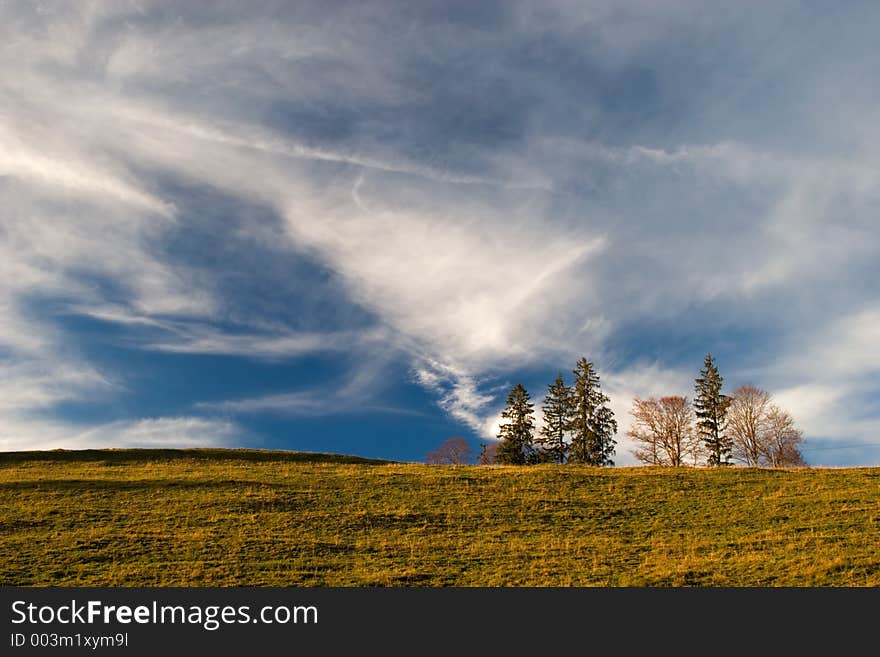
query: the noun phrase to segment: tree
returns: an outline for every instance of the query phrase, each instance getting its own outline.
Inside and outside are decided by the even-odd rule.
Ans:
[[[746,465],[755,467],[760,465],[763,453],[762,446],[767,418],[767,413],[771,400],[771,395],[766,391],[751,385],[745,385],[736,389],[733,393],[728,411],[728,431],[731,440],[732,456]]]
[[[682,466],[686,455],[691,454],[699,447],[699,439],[693,429],[693,409],[687,398],[678,396],[669,396],[658,399],[634,399],[631,413],[634,421],[627,435],[640,445],[633,453],[641,462],[659,465]]]
[[[508,396],[506,408],[500,416],[508,421],[501,425],[498,436],[499,442],[496,453],[497,462],[503,464],[522,465],[532,462],[534,455],[533,437],[534,427],[534,411],[528,392],[521,384],[517,384],[511,390]]]
[[[766,418],[764,438],[761,442],[761,453],[772,467],[801,466],[806,464],[797,446],[802,440],[802,432],[796,428],[792,415],[775,405],[771,405],[766,414]]]
[[[443,465],[457,465],[470,463],[473,455],[473,452],[465,439],[458,437],[452,437],[443,442],[438,448],[428,454],[426,458],[426,464]]]
[[[559,373],[554,383],[548,386],[548,393],[542,406],[543,416],[543,426],[536,440],[541,449],[542,454],[550,462],[561,464],[565,462],[568,450],[568,446],[565,439],[572,421],[573,413],[572,396],[571,389],[566,386],[561,373]]]
[[[802,440],[802,432],[796,428],[793,418],[789,413],[772,403],[772,396],[764,390],[749,385],[741,387],[734,391],[728,414],[728,431],[731,437],[733,457],[749,466],[769,465],[773,467],[794,466],[806,465],[797,446]]]
[[[498,443],[489,444],[483,443],[481,445],[481,451],[477,460],[477,465],[492,465],[497,463],[497,455]]]
[[[695,380],[695,387],[696,393],[694,401],[695,414],[697,419],[697,430],[708,451],[708,465],[713,466],[728,465],[731,448],[729,438],[725,435],[727,411],[731,400],[721,392],[723,380],[718,371],[711,354],[707,354],[704,361],[704,369],[700,371],[701,376]]]
[[[599,389],[599,377],[595,370],[594,365],[585,358],[581,358],[573,371],[575,378],[572,390],[572,401],[573,411],[570,425],[571,439],[569,450],[569,461],[599,466],[610,466],[615,464],[611,458],[615,452],[617,423],[609,406],[610,399]]]

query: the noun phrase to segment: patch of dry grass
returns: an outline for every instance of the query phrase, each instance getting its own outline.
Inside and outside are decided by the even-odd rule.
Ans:
[[[770,586],[879,586],[880,576],[880,469],[713,470],[633,468],[601,469],[575,466],[495,467],[450,467],[341,461],[345,459],[221,450],[180,452],[139,450],[27,456],[0,454],[0,584],[82,586]]]

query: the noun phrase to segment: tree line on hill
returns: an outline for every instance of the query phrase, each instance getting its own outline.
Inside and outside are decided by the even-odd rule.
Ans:
[[[739,463],[748,466],[790,467],[806,465],[798,446],[804,438],[790,413],[775,404],[770,393],[752,385],[740,386],[729,396],[722,393],[723,380],[710,353],[706,355],[700,375],[695,380],[695,395],[692,403],[685,395],[633,400],[631,426],[626,435],[635,443],[634,456],[644,464],[672,466],[696,465],[723,466]],[[560,372],[549,386],[542,405],[542,427],[536,436],[534,406],[524,385],[517,384],[509,391],[496,443],[492,445],[483,444],[476,464],[527,465],[541,463],[577,463],[596,466],[612,466],[616,448],[617,422],[609,405],[611,399],[601,391],[600,379],[593,363],[582,357],[575,365],[573,384],[568,386]],[[432,464],[471,463],[472,453],[464,438],[451,438],[430,453],[425,461]]]

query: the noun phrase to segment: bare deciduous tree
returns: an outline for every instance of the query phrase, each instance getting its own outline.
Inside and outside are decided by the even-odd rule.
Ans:
[[[798,444],[802,441],[803,433],[795,426],[793,417],[787,412],[775,405],[771,405],[766,414],[764,435],[761,445],[762,455],[772,467],[797,466],[804,466],[805,462],[798,448]]]
[[[473,453],[467,442],[463,438],[457,437],[453,437],[448,439],[436,449],[428,454],[426,458],[426,463],[434,465],[457,465],[470,463]]]
[[[768,465],[774,467],[806,465],[797,445],[802,441],[802,432],[795,426],[793,417],[789,413],[772,403],[771,393],[747,384],[734,391],[728,415],[728,432],[732,438],[733,458],[749,466],[757,466]]]
[[[728,421],[727,432],[731,439],[731,448],[732,457],[748,466],[760,466],[763,452],[762,447],[768,410],[771,400],[771,395],[766,391],[751,385],[745,385],[736,389],[733,393],[731,403],[728,409]]]
[[[497,443],[487,444],[481,444],[481,451],[477,460],[477,465],[492,465],[497,464],[497,460],[496,456],[498,444]]]
[[[635,399],[631,413],[635,422],[626,434],[640,445],[633,453],[638,459],[645,463],[676,466],[684,465],[685,456],[690,455],[696,456],[700,452],[701,443],[693,428],[694,413],[691,405],[686,397],[669,396],[658,399]]]

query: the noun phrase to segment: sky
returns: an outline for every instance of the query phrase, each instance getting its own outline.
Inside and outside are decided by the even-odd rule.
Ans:
[[[463,436],[475,447],[493,440],[509,387],[525,384],[537,408],[558,371],[567,377],[581,355],[595,363],[619,423],[616,464],[636,463],[625,435],[633,397],[691,395],[706,353],[714,355],[728,393],[743,383],[766,388],[804,431],[803,454],[811,466],[880,465],[880,85],[879,3],[647,1],[313,2],[20,2],[0,0],[0,450],[211,446],[306,450],[419,462],[449,436]]]

